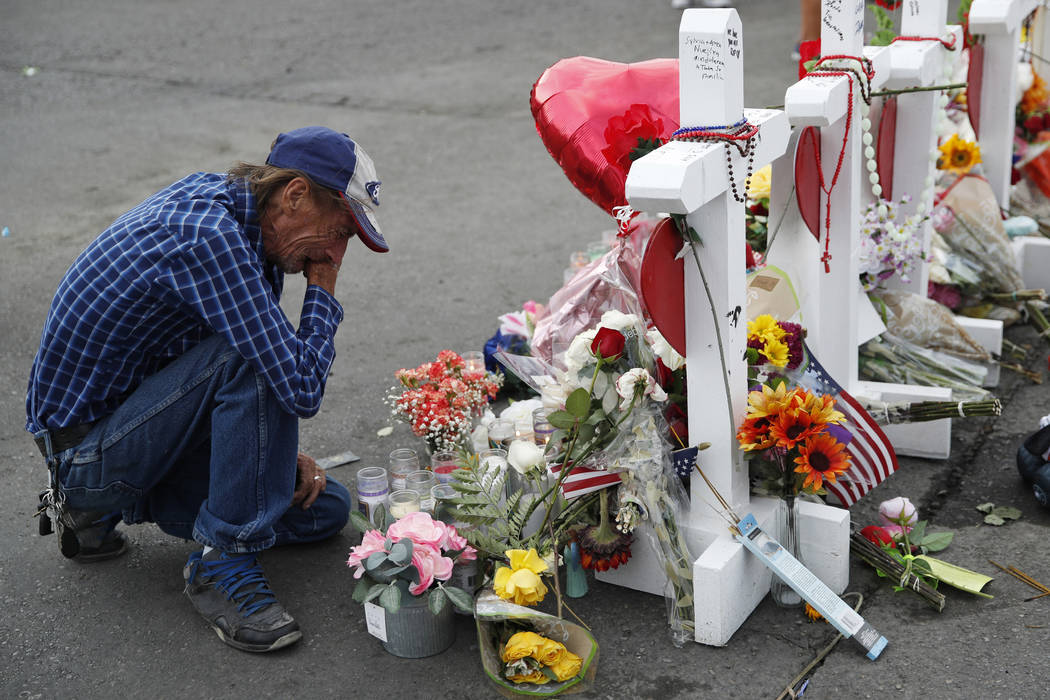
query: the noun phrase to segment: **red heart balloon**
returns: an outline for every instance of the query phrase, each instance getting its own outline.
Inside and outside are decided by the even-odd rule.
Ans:
[[[983,82],[984,50],[984,42],[979,42],[970,47],[967,81],[966,100],[968,118],[975,134],[980,135],[980,122],[981,94]]]
[[[682,356],[686,356],[684,277],[684,260],[675,258],[684,242],[670,218],[659,221],[647,244],[640,271],[640,290],[643,301],[655,325],[670,345]]]
[[[895,139],[897,120],[897,97],[889,97],[884,101],[880,119],[876,154],[877,168],[880,184],[882,188],[882,198],[886,200],[892,200],[894,168],[895,144]]]
[[[542,142],[576,188],[610,215],[614,208],[626,204],[625,181],[631,162],[631,153],[639,144],[639,139],[666,141],[679,126],[678,59],[657,59],[628,64],[581,56],[560,60],[545,71],[535,83],[530,96],[530,106]]]
[[[794,168],[796,187],[796,200],[801,216],[814,237],[820,241],[820,196],[821,192],[819,159],[821,146],[819,129],[811,126],[804,128],[799,137],[795,152]]]

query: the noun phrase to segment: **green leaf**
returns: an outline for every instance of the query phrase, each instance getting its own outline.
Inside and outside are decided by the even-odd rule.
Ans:
[[[555,682],[558,680],[557,676],[551,668],[542,664],[540,664],[539,670],[550,680]]]
[[[930,552],[936,552],[945,549],[951,542],[955,534],[947,530],[946,532],[928,533],[922,540],[920,545]]]
[[[994,507],[994,503],[990,502],[986,502],[976,506],[976,509],[981,512],[988,513],[992,512]]]
[[[926,525],[927,527],[927,521],[923,520],[916,523],[908,534],[909,542],[916,544],[920,543],[924,540]]]
[[[569,395],[566,400],[566,408],[567,412],[578,418],[584,418],[589,414],[591,397],[590,394],[586,389],[578,388]],[[560,427],[555,424],[552,422],[555,427]]]
[[[548,417],[548,421],[556,428],[567,430],[571,429],[576,424],[576,418],[571,414],[566,411],[554,411]]]
[[[375,552],[367,557],[364,563],[365,570],[369,572],[375,571],[381,565],[386,562],[388,556],[386,552]]]
[[[448,600],[445,592],[440,587],[431,590],[428,595],[428,606],[432,614],[437,615],[443,610]]]
[[[379,604],[388,612],[392,613],[397,613],[400,608],[401,602],[401,590],[395,585],[391,584],[386,587],[379,596]]]
[[[352,594],[352,599],[358,603],[364,603],[366,599],[366,596],[372,584],[364,577],[357,581],[357,583]]]
[[[993,513],[990,513],[985,516],[984,521],[987,524],[996,526],[1000,526],[1005,524],[1005,520],[1001,517]]]
[[[357,510],[352,510],[350,513],[350,520],[353,527],[359,532],[364,533],[375,528],[374,524],[370,522],[364,514]]]
[[[411,561],[412,551],[412,541],[408,539],[404,539],[394,544],[391,548],[389,554],[389,558],[391,562],[397,565],[404,565]]]
[[[464,612],[473,614],[474,609],[472,596],[462,589],[457,587],[449,586],[442,586],[445,593],[455,606],[455,607]]]
[[[579,444],[584,445],[592,439],[596,430],[594,426],[588,423],[581,423],[579,427]]]
[[[373,584],[367,591],[362,602],[369,602],[376,599],[378,597],[388,588],[393,586],[390,584]]]
[[[993,509],[992,514],[1004,519],[1016,520],[1021,518],[1022,514],[1020,510],[1014,507],[1002,506],[998,506]]]

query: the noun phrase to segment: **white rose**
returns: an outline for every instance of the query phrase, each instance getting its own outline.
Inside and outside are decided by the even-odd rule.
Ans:
[[[596,329],[590,329],[578,335],[574,338],[565,354],[564,362],[567,370],[570,374],[575,374],[586,365],[594,362],[594,358],[590,348],[597,331]]]
[[[626,314],[614,309],[604,312],[598,325],[612,330],[623,331],[626,329],[634,327],[639,324],[639,319],[636,315],[630,314]]]
[[[666,340],[655,326],[646,333],[646,337],[654,352],[668,369],[674,371],[685,365],[685,358],[678,353]]]
[[[510,465],[519,473],[524,475],[529,472],[546,466],[543,450],[531,440],[514,440],[510,445],[507,459]]]
[[[666,400],[667,396],[663,389],[657,384],[647,370],[640,368],[633,368],[620,376],[616,382],[616,391],[622,399],[620,405],[621,410],[626,410],[631,403],[636,393],[640,392],[642,396],[649,396],[655,401],[661,402]]]

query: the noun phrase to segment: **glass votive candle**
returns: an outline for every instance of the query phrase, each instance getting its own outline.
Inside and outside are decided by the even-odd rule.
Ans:
[[[549,416],[552,410],[547,408],[537,408],[532,413],[532,417],[533,433],[536,444],[542,447],[546,447],[555,429],[553,425],[549,422]]]
[[[484,450],[478,453],[479,463],[482,467],[497,469],[501,471],[505,470],[508,466],[507,457],[507,451],[501,448],[495,448]]]
[[[455,454],[451,452],[436,452],[431,457],[431,469],[438,483],[447,483],[453,480],[452,473],[458,466]]]
[[[399,448],[392,451],[389,456],[390,487],[392,491],[401,490],[405,488],[405,477],[409,474],[420,469],[420,463],[418,455],[415,450],[408,448]]]
[[[411,513],[420,511],[420,500],[419,495],[416,491],[408,489],[394,491],[389,495],[390,513],[395,519],[399,519]]]
[[[499,419],[491,422],[488,427],[488,435],[489,447],[492,449],[498,449],[502,447],[503,441],[509,438],[513,438],[515,434],[515,427],[514,423],[508,420]]]
[[[434,507],[434,503],[431,491],[437,482],[433,473],[428,470],[418,470],[406,476],[406,489],[414,491],[419,495],[419,509],[429,513],[433,513]]]
[[[484,371],[485,367],[483,351],[467,351],[461,354],[465,364],[465,370],[472,371]]]
[[[374,522],[373,516],[378,505],[386,505],[389,492],[388,474],[386,469],[379,467],[364,467],[358,471],[355,478],[358,509],[374,524],[380,525]]]
[[[533,424],[530,416],[515,422],[514,433],[515,439],[520,439],[532,441],[534,438]]]
[[[450,484],[442,483],[437,483],[431,490],[431,496],[434,501],[434,518],[440,520],[448,525],[454,525],[459,527],[458,514],[458,506],[451,500],[457,496],[457,492]]]

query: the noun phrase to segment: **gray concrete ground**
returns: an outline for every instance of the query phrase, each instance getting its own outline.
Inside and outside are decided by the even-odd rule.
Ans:
[[[0,526],[0,696],[14,698],[325,697],[486,698],[498,695],[481,672],[473,626],[462,617],[455,646],[438,657],[413,661],[390,657],[367,632],[343,561],[354,537],[349,529],[333,541],[264,555],[271,582],[305,629],[306,639],[294,649],[260,658],[222,646],[183,598],[180,569],[193,544],[170,539],[151,526],[129,528],[133,552],[117,561],[86,567],[60,558],[54,538],[41,539],[30,516],[45,473],[24,429],[24,383],[50,297],[64,269],[97,232],[141,198],[194,170],[222,170],[236,160],[260,161],[277,131],[319,122],[353,133],[374,156],[384,183],[382,221],[394,252],[380,258],[354,246],[338,286],[348,316],[337,338],[339,354],[322,413],[302,426],[303,449],[319,457],[351,448],[363,457],[356,466],[381,463],[392,448],[413,442],[404,425],[384,439],[376,433],[390,421],[382,399],[399,367],[416,365],[443,348],[476,349],[495,330],[496,317],[530,298],[545,301],[559,285],[568,256],[611,226],[611,220],[575,191],[541,145],[527,107],[531,85],[544,69],[562,57],[586,55],[627,62],[675,54],[678,13],[661,0],[376,2],[323,0],[273,1],[0,0],[0,225],[11,233],[0,240]],[[902,460],[901,471],[853,510],[855,522],[872,523],[879,499],[908,494],[937,526],[957,532],[943,558],[994,575],[991,601],[948,590],[948,608],[937,615],[907,593],[894,593],[862,564],[853,566],[850,589],[864,594],[863,614],[891,640],[881,659],[870,663],[850,641],[839,645],[816,672],[805,697],[1045,698],[1048,599],[1024,603],[1033,591],[994,570],[990,558],[1050,582],[1050,560],[1045,545],[1050,518],[1020,485],[1013,464],[1014,448],[1047,409],[1046,389],[1004,376],[1004,416],[956,423],[950,461]],[[663,599],[596,583],[576,607],[602,645],[597,683],[583,698],[772,698],[832,637],[831,630],[764,602],[724,648],[669,644]],[[784,0],[741,0],[749,106],[778,104],[795,71],[787,54],[795,40],[798,4]],[[1023,519],[999,528],[984,526],[974,506],[987,500],[1022,508]],[[1032,367],[1045,363],[1046,348],[1025,328],[1010,336],[1035,345]],[[292,279],[285,294],[293,317],[304,285]]]

